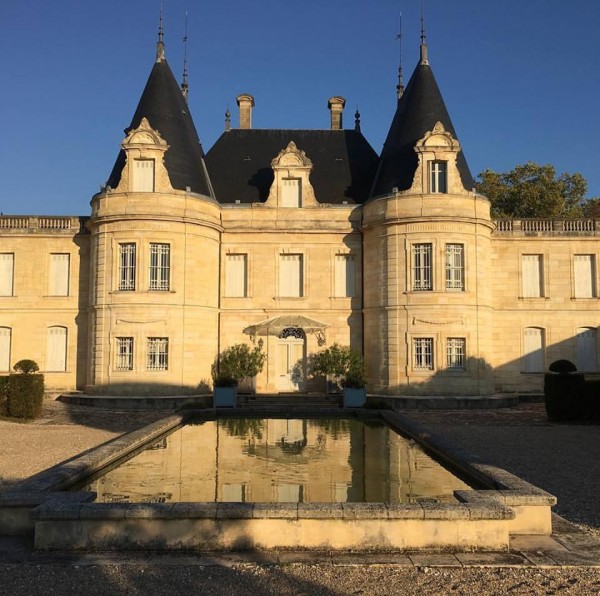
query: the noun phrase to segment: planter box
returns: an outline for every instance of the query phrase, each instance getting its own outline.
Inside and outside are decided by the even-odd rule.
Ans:
[[[237,387],[215,387],[214,390],[213,407],[237,407]]]
[[[366,388],[344,388],[343,393],[343,407],[364,407],[366,400]]]

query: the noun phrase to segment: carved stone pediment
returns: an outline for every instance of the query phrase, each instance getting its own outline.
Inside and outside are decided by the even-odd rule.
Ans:
[[[305,152],[298,149],[294,141],[290,141],[286,148],[284,149],[273,159],[271,164],[273,168],[290,167],[312,168],[312,161],[307,157]]]
[[[130,130],[122,144],[123,149],[129,148],[135,145],[153,145],[162,148],[165,152],[169,147],[158,131],[154,130],[151,126],[147,118],[143,117],[139,125],[136,129]]]

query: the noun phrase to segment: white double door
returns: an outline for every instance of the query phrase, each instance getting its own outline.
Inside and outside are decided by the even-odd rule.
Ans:
[[[290,391],[299,391],[303,389],[306,370],[306,361],[305,340],[291,336],[286,338],[277,340],[276,351],[276,382],[277,390],[285,392]]]

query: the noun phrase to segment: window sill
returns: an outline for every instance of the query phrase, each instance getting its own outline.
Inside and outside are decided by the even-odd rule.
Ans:
[[[590,297],[571,297],[571,300],[574,301],[587,301],[591,302],[598,301],[598,297],[592,296]]]
[[[306,300],[307,296],[275,296],[274,295],[273,300],[296,301]]]
[[[42,298],[49,298],[58,299],[71,298],[74,296],[72,295],[43,295]]]
[[[537,301],[542,302],[540,301],[550,300],[550,296],[532,297],[519,296],[517,300],[524,301]]]

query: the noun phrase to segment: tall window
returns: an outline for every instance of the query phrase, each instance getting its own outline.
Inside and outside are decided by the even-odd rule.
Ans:
[[[128,371],[133,370],[133,348],[134,344],[133,337],[118,337],[116,347],[117,351],[116,356],[116,362],[115,369],[118,371]]]
[[[282,207],[301,207],[301,183],[300,179],[295,179],[283,179],[282,181],[281,190],[282,194],[280,203]]]
[[[225,295],[228,297],[247,297],[247,254],[226,254],[225,289]]]
[[[280,260],[279,283],[279,296],[284,297],[303,297],[303,254],[280,254]]]
[[[595,372],[598,370],[597,349],[597,336],[595,328],[581,328],[577,330],[576,343],[576,363],[578,371],[591,372]]]
[[[147,338],[147,370],[168,370],[168,348],[169,342],[168,338],[158,337]]]
[[[154,192],[155,186],[155,161],[152,159],[134,159],[134,171],[133,192]]]
[[[429,161],[430,185],[430,193],[447,193],[447,161],[436,161]]]
[[[50,261],[49,296],[69,296],[69,283],[70,255],[68,254],[50,254]]]
[[[334,267],[335,281],[334,295],[337,297],[352,297],[356,296],[356,260],[355,255],[343,254],[339,254],[335,256],[335,263]]]
[[[135,290],[136,284],[136,243],[124,243],[119,245],[119,283],[118,287],[120,291],[131,291]]]
[[[7,327],[0,327],[0,371],[4,372],[10,370],[11,331],[11,328]]]
[[[447,244],[445,256],[446,261],[445,265],[446,271],[446,289],[463,291],[465,286],[464,283],[464,244]]]
[[[433,338],[414,338],[413,343],[414,362],[413,367],[416,370],[434,370],[433,343]]]
[[[543,259],[541,254],[530,254],[528,255],[522,255],[522,285],[523,297],[544,297],[543,286]]]
[[[14,253],[0,253],[0,296],[13,296],[14,274]]]
[[[66,371],[67,353],[67,328],[60,326],[48,327],[46,362],[46,371],[59,372]]]
[[[524,330],[523,345],[523,372],[543,372],[544,368],[544,330],[539,328],[531,327]]]
[[[150,290],[158,290],[165,291],[170,289],[170,244],[162,244],[154,243],[150,245],[150,282],[149,286]]]
[[[595,260],[594,255],[574,255],[574,296],[577,298],[590,298],[596,296],[595,279]]]
[[[448,338],[446,345],[446,366],[448,369],[459,370],[464,370],[466,367],[466,352],[465,348],[466,344],[465,338]]]
[[[432,244],[415,244],[413,247],[413,290],[418,291],[428,291],[432,290]]]

